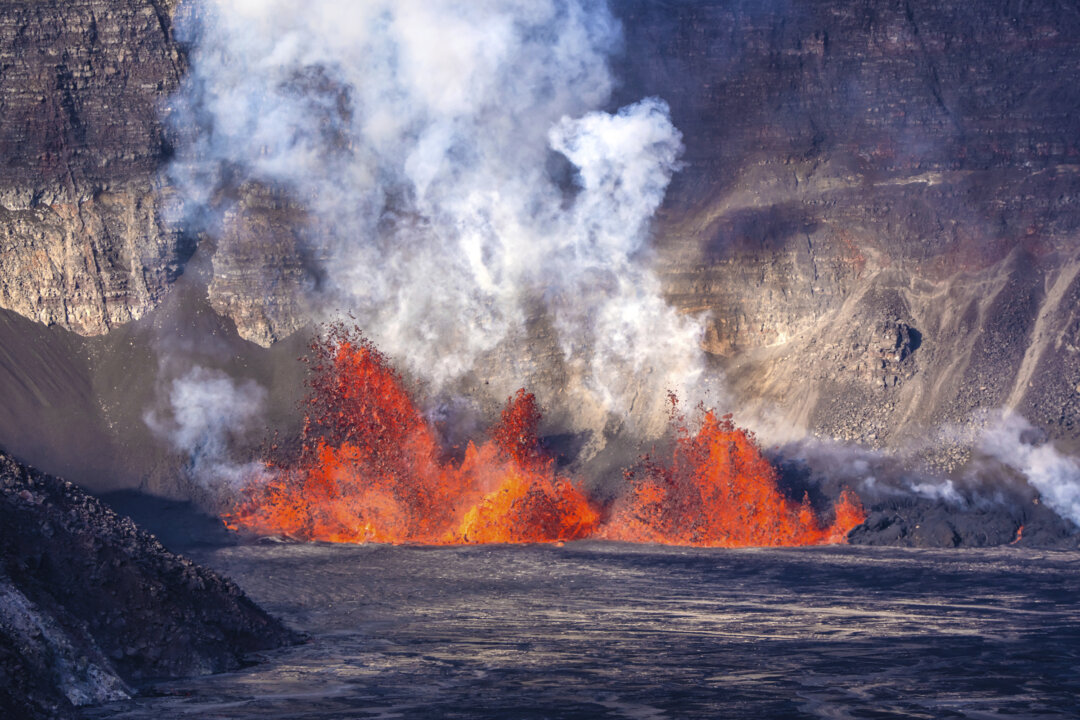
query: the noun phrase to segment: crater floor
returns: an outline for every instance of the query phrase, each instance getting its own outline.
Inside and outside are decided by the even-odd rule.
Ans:
[[[305,645],[265,654],[243,672],[154,685],[150,696],[87,710],[86,718],[444,718],[942,718],[1032,718],[1073,716],[1080,691],[1079,554],[1010,548],[941,551],[844,547],[785,549],[705,550],[586,542],[555,546],[494,546],[443,548],[263,544],[196,551],[192,557],[232,576],[259,604],[312,636]]]

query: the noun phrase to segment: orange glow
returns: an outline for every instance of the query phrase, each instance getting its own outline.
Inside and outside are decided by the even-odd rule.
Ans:
[[[245,488],[223,518],[229,528],[311,541],[443,544],[556,542],[591,537],[637,542],[711,546],[796,545],[846,542],[846,534],[866,517],[856,496],[846,490],[834,506],[835,521],[824,526],[806,498],[801,504],[785,498],[778,487],[776,472],[760,452],[751,435],[724,418],[705,413],[701,429],[693,435],[681,427],[670,467],[645,458],[636,472],[627,472],[627,492],[615,503],[606,524],[597,505],[575,483],[557,473],[554,462],[543,451],[538,432],[541,416],[535,397],[522,388],[509,400],[487,443],[468,445],[459,463],[444,459],[436,433],[415,406],[401,379],[381,353],[357,331],[337,325],[312,345],[307,414],[298,450],[290,456],[267,461],[267,477]]]
[[[599,521],[599,513],[568,479],[555,475],[554,464],[542,454],[536,429],[541,419],[534,395],[521,390],[509,402],[489,441],[478,448],[470,443],[460,464],[441,460],[439,443],[384,356],[358,334],[336,325],[324,340],[314,343],[307,416],[298,457],[286,462],[268,462],[269,480],[249,486],[224,518],[228,527],[263,534],[280,534],[303,540],[358,543],[365,542],[447,544],[490,542],[548,542],[581,538],[591,533]]]
[[[456,543],[515,543],[560,541],[584,538],[593,532],[600,520],[600,515],[581,491],[569,479],[555,475],[553,461],[543,454],[537,432],[541,416],[534,395],[521,389],[508,401],[500,422],[491,433],[493,440],[478,451],[471,445],[461,468],[468,474],[479,479],[495,470],[495,482],[479,484],[496,487],[470,508],[455,531],[444,540]]]
[[[718,419],[713,412],[705,412],[700,429],[693,435],[680,423],[671,465],[665,465],[645,458],[637,470],[627,472],[630,491],[616,503],[613,515],[602,536],[623,541],[718,547],[811,545],[846,542],[847,532],[865,520],[865,513],[855,494],[845,490],[834,507],[835,520],[825,526],[805,496],[801,503],[786,498],[779,488],[776,470],[763,456],[751,433],[736,427],[728,415]]]

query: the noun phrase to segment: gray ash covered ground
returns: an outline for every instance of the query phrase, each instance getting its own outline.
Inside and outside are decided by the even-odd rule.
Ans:
[[[247,598],[233,582],[167,550],[153,537],[73,485],[29,469],[0,452],[0,716],[14,718],[71,717],[76,706],[129,696],[133,683],[237,669],[248,653],[280,646],[296,637]]]
[[[236,673],[158,684],[156,695],[87,709],[83,717],[97,719],[212,718],[216,720],[411,718],[650,718],[1026,718],[1075,717],[1080,685],[1080,627],[1076,622],[1080,592],[1080,553],[1011,548],[941,550],[851,547],[725,550],[583,542],[557,546],[414,547],[259,544],[197,551],[198,559],[235,577],[262,606],[311,634],[312,642],[267,654],[264,662]]]

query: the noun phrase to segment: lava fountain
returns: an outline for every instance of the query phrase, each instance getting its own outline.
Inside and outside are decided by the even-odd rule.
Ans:
[[[718,419],[712,411],[704,412],[700,429],[691,433],[682,417],[675,414],[673,398],[673,420],[678,431],[671,464],[664,464],[645,457],[637,468],[625,471],[630,490],[617,502],[611,519],[602,532],[604,537],[617,540],[682,545],[726,547],[815,545],[845,542],[847,534],[866,519],[865,510],[851,490],[844,490],[834,507],[834,521],[826,526],[812,507],[806,494],[800,504],[786,497],[779,487],[777,472],[761,452],[751,433],[734,425],[729,414]]]
[[[541,453],[537,429],[541,416],[533,395],[521,390],[508,403],[500,423],[493,428],[490,440],[479,447],[470,442],[459,464],[444,458],[435,432],[425,420],[384,355],[357,332],[338,325],[313,344],[306,415],[299,451],[286,460],[276,459],[267,462],[268,478],[252,483],[224,519],[230,528],[320,541],[449,544],[488,542],[545,542],[577,539],[590,535],[599,523],[600,513],[570,480],[556,474],[553,461]]]
[[[711,546],[807,545],[845,542],[847,533],[866,518],[861,505],[852,492],[845,490],[835,507],[833,523],[825,525],[805,497],[801,503],[788,499],[779,488],[776,472],[750,434],[734,425],[729,417],[704,412],[700,430],[691,434],[683,418],[672,415],[678,432],[670,465],[647,458],[627,473],[627,491],[605,511],[573,481],[557,472],[553,459],[544,453],[538,433],[541,414],[534,395],[521,389],[511,398],[485,443],[468,445],[460,461],[445,458],[437,434],[417,408],[401,378],[381,352],[357,330],[336,324],[312,344],[307,411],[298,449],[284,453],[274,446],[264,475],[242,490],[223,518],[230,529],[317,541],[440,544],[549,542],[596,537],[622,541]]]

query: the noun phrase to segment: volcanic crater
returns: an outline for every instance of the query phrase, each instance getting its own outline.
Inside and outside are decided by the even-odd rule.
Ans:
[[[1075,567],[1080,557],[1080,146],[1080,12],[1061,0],[872,1],[558,0],[489,3],[296,0],[0,0],[0,713],[15,717],[1067,717],[1076,695]]]

